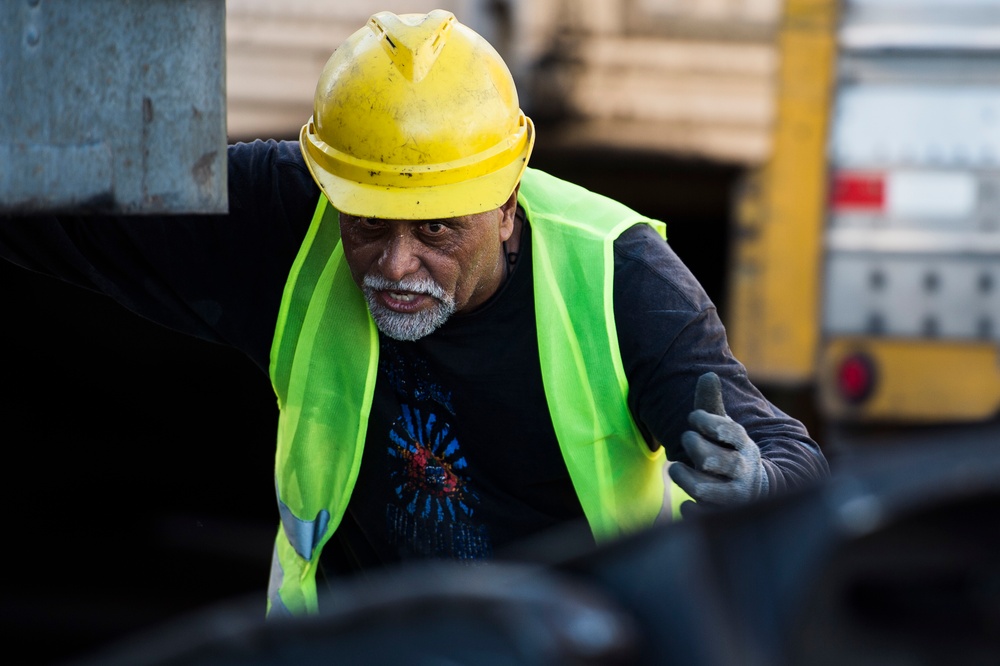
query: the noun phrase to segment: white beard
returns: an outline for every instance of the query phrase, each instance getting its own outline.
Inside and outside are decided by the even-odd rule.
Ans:
[[[366,275],[363,280],[362,289],[372,316],[379,330],[390,338],[402,341],[412,341],[422,338],[436,330],[447,321],[456,309],[454,298],[430,278],[409,278],[396,282],[374,275]],[[427,294],[437,301],[432,307],[412,314],[397,312],[385,307],[376,296],[376,291],[393,291]]]

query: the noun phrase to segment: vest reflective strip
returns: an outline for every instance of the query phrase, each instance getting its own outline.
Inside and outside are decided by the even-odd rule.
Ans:
[[[269,580],[267,596],[267,614],[268,618],[291,617],[294,615],[284,602],[281,596],[281,586],[283,585],[284,575],[277,552],[277,544],[275,546],[272,556],[271,570]]]

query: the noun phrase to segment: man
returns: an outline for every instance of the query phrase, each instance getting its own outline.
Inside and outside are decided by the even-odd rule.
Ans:
[[[612,201],[527,167],[534,140],[533,124],[520,110],[511,76],[493,48],[446,11],[422,15],[377,14],[332,55],[317,85],[314,113],[296,144],[265,142],[232,146],[229,155],[230,213],[226,217],[153,219],[10,221],[2,226],[3,254],[17,263],[105,292],[139,313],[180,331],[236,346],[270,375],[281,408],[275,478],[281,524],[275,548],[268,605],[272,615],[316,610],[316,574],[335,549],[325,545],[336,535],[342,562],[361,568],[414,557],[491,558],[509,543],[583,517],[599,540],[649,526],[664,509],[664,458],[675,460],[668,477],[702,506],[724,506],[745,502],[823,477],[827,463],[802,426],[762,398],[732,355],[712,304],[663,239],[663,225]]]

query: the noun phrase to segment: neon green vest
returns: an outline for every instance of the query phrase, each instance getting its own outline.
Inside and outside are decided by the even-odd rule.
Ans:
[[[627,383],[619,351],[613,308],[613,243],[622,231],[637,223],[651,224],[664,236],[666,227],[613,201],[530,168],[522,178],[518,199],[530,222],[537,333],[544,388],[557,439],[583,511],[597,540],[604,540],[651,525],[665,505],[663,448],[652,453],[637,428],[627,406]],[[320,551],[342,520],[358,474],[376,379],[379,347],[377,331],[362,294],[352,279],[340,244],[338,214],[321,194],[314,218],[286,282],[271,353],[270,375],[281,409],[276,458],[276,486],[282,523],[276,540],[268,607],[272,614],[314,612],[317,607],[315,571]],[[668,506],[673,514],[686,495],[672,486]]]

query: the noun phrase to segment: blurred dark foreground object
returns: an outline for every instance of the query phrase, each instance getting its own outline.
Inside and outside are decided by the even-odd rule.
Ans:
[[[95,656],[88,664],[172,665],[365,663],[370,664],[681,664],[687,666],[813,664],[994,664],[1000,662],[1000,447],[994,441],[968,446],[941,446],[850,461],[825,483],[793,495],[736,509],[702,514],[676,525],[666,525],[604,547],[584,549],[566,535],[534,544],[535,562],[411,565],[343,584],[321,602],[327,608],[319,617],[264,624],[261,599],[209,610]]]

